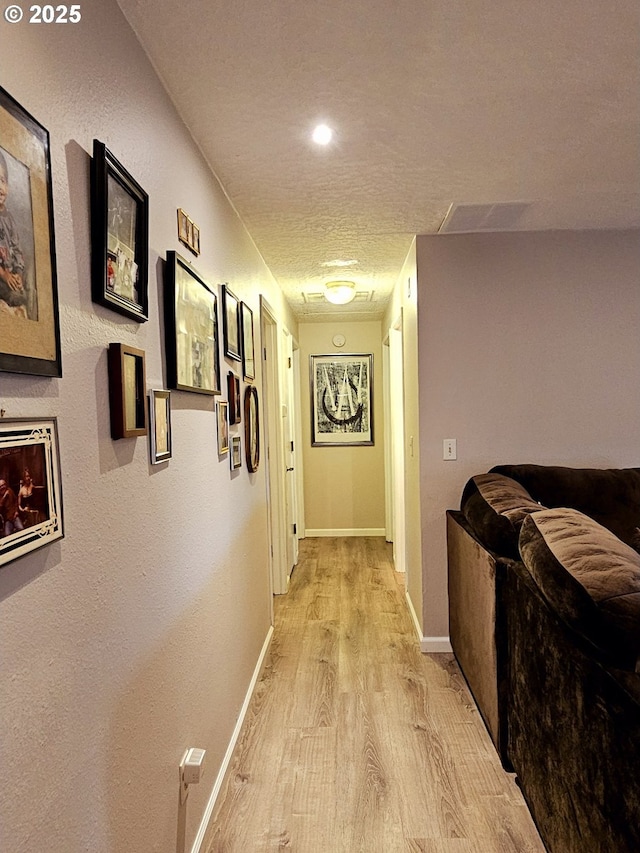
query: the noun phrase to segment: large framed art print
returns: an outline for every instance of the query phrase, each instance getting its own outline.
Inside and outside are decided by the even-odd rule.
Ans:
[[[64,536],[59,451],[56,419],[0,419],[0,567]]]
[[[50,155],[48,131],[21,107],[4,89],[0,88],[0,370],[11,372],[58,377],[62,376]]]
[[[353,355],[310,355],[311,383],[311,424],[312,446],[374,445],[373,422],[373,354]]]
[[[217,297],[204,280],[187,261],[172,250],[167,253],[165,288],[165,314],[167,377],[170,388],[211,395],[221,394],[218,341]]]

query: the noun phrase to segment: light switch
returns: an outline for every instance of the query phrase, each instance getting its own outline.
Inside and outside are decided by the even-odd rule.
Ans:
[[[457,460],[457,443],[456,439],[443,439],[443,460]]]

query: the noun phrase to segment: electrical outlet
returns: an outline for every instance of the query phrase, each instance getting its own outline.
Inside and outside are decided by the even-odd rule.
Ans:
[[[443,439],[443,460],[457,460],[457,443],[456,439]]]

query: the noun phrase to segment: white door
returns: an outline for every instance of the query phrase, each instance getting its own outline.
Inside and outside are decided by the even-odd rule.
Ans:
[[[391,434],[391,462],[393,473],[393,552],[395,568],[398,572],[406,572],[405,500],[404,390],[402,316],[389,332],[389,383]]]
[[[296,463],[298,455],[296,445],[296,420],[297,414],[293,362],[293,341],[290,334],[284,329],[283,336],[283,349],[285,368],[285,380],[283,384],[283,457],[285,461],[285,490],[286,544],[287,564],[289,575],[298,561],[297,506],[297,492]]]

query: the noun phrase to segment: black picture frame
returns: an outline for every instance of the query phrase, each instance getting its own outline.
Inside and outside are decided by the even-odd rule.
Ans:
[[[374,446],[373,412],[373,354],[328,354],[330,355],[310,355],[311,429],[312,446]]]
[[[229,408],[228,416],[230,425],[240,424],[242,415],[242,409],[240,385],[240,381],[238,376],[233,371],[229,371],[227,379]]]
[[[251,308],[243,301],[240,306],[241,312],[242,352],[243,376],[246,381],[253,381],[255,378],[255,354],[254,335],[253,312]]]
[[[50,151],[49,132],[5,90],[0,87],[0,173],[5,179],[5,195],[0,212],[0,245],[4,244],[6,257],[0,264],[0,358],[0,371],[61,378],[62,368]]]
[[[217,299],[215,293],[189,262],[173,251],[168,251],[165,270],[165,322],[167,381],[169,388],[209,395],[221,394],[218,334]]]
[[[245,391],[244,400],[245,455],[247,467],[250,473],[254,473],[258,470],[260,458],[260,442],[259,403],[257,389],[252,385],[248,385]]]
[[[0,419],[0,541],[0,567],[33,551],[64,537],[62,494],[59,445],[56,418],[44,419]]]
[[[94,302],[139,322],[148,321],[148,274],[149,206],[147,193],[101,141],[94,139],[91,172],[92,287],[92,298]]]
[[[242,357],[241,351],[240,304],[238,299],[225,282],[222,287],[223,321],[224,347],[225,356],[236,361],[241,361]]]
[[[150,462],[155,465],[168,461],[172,455],[171,409],[170,404],[170,391],[163,389],[152,389],[149,393],[148,402],[149,406]]]
[[[145,351],[117,342],[108,344],[108,365],[111,437],[115,440],[147,435],[146,383],[145,358]]]

